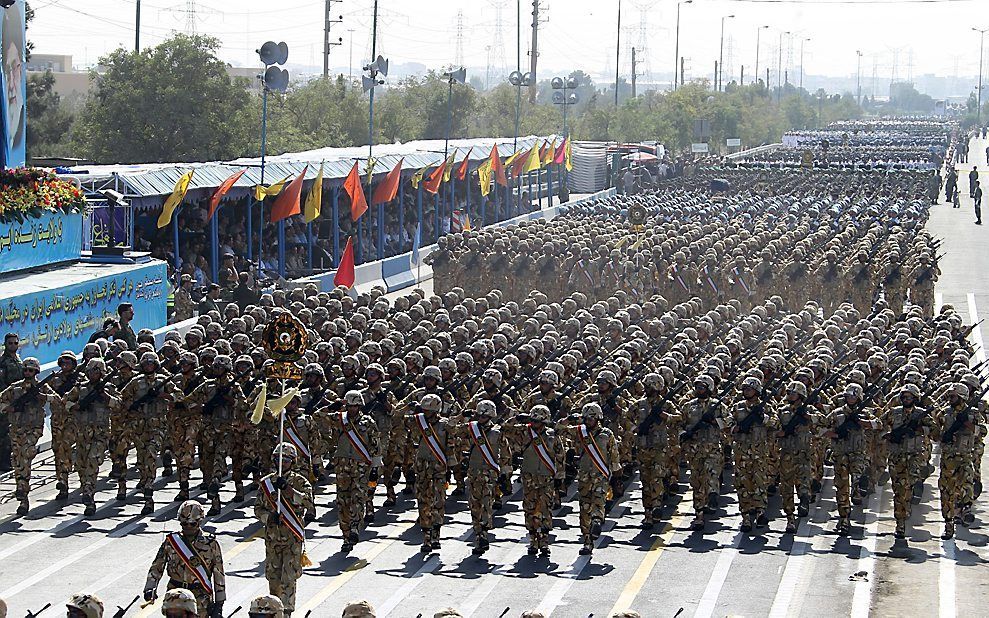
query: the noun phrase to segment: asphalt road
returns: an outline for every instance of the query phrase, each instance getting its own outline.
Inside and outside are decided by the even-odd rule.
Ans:
[[[844,539],[833,532],[836,514],[833,486],[827,480],[822,497],[795,536],[783,535],[784,519],[776,518],[764,534],[741,536],[735,495],[727,484],[718,518],[701,534],[688,531],[689,503],[669,505],[662,523],[649,533],[639,529],[641,506],[637,481],[611,511],[593,558],[581,557],[576,501],[567,502],[557,516],[552,558],[546,560],[527,557],[519,489],[497,518],[492,547],[481,559],[471,556],[469,514],[463,501],[450,502],[441,551],[428,557],[420,555],[413,500],[403,496],[393,513],[381,514],[352,554],[343,555],[334,512],[326,508],[333,497],[333,486],[321,487],[317,498],[319,520],[309,526],[307,550],[314,563],[300,580],[297,615],[336,616],[348,600],[369,599],[381,616],[416,617],[452,604],[468,616],[499,618],[535,608],[559,617],[603,617],[619,609],[633,608],[650,617],[673,616],[683,607],[683,616],[983,616],[989,597],[989,540],[985,499],[976,507],[977,525],[959,530],[956,540],[942,542],[936,472],[927,482],[921,504],[915,507],[907,542],[893,542],[892,494],[888,484],[853,512],[853,535]],[[32,492],[33,511],[24,519],[13,519],[12,483],[0,484],[0,596],[11,606],[11,616],[20,616],[51,601],[57,608],[73,592],[97,593],[111,610],[141,593],[146,572],[165,532],[175,529],[174,481],[155,495],[161,500],[153,517],[140,517],[141,501],[135,496],[122,505],[112,501],[114,490],[104,483],[99,489],[97,517],[85,520],[80,503],[55,504],[51,462],[38,458],[39,487]],[[975,226],[965,180],[961,210],[944,204],[934,207],[929,229],[947,241],[937,299],[953,304],[973,321],[989,313],[989,256],[983,248],[989,225]],[[267,589],[263,571],[264,550],[248,499],[240,505],[229,505],[207,524],[224,548],[228,593],[227,614]],[[127,616],[157,615],[158,607],[135,608]],[[981,327],[972,334],[983,359]],[[979,141],[971,151],[985,152],[986,143]],[[233,496],[229,486],[222,498]]]

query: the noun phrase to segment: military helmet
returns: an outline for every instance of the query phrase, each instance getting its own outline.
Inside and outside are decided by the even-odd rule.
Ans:
[[[346,392],[345,397],[345,401],[346,405],[351,406],[362,406],[365,404],[365,400],[363,391],[357,390],[351,390]]]
[[[763,385],[761,381],[756,377],[750,376],[743,379],[742,384],[742,389],[750,388],[754,390],[758,393],[762,391]]]
[[[661,374],[657,373],[647,373],[643,379],[643,385],[646,389],[650,389],[656,391],[663,389],[665,383]]]
[[[495,403],[490,400],[482,400],[478,402],[476,409],[477,416],[493,419],[497,417],[497,408]]]
[[[122,362],[126,365],[132,370],[137,368],[138,364],[138,359],[135,353],[129,350],[125,350],[118,355],[117,359]],[[29,359],[25,359],[25,364]]]
[[[34,357],[29,357],[24,359],[22,364],[24,369],[33,369],[40,372],[41,367],[40,363],[38,359]]]
[[[794,380],[788,385],[787,390],[788,392],[796,394],[804,398],[808,396],[806,385],[802,382]]]
[[[700,374],[694,381],[695,386],[699,384],[704,386],[709,392],[713,392],[715,385],[713,377],[707,374]]]
[[[438,412],[442,406],[442,401],[438,394],[426,394],[420,402],[420,406],[424,411],[431,412]]]
[[[548,384],[554,387],[558,385],[559,381],[559,376],[557,372],[549,369],[545,369],[539,373],[539,382]]]
[[[539,404],[532,407],[529,413],[530,418],[535,422],[540,422],[545,423],[550,421],[551,417],[551,412],[547,406]]]
[[[104,605],[100,599],[94,595],[82,594],[73,594],[66,604],[66,609],[75,609],[81,611],[86,618],[102,618],[104,609]]]
[[[962,399],[968,399],[970,395],[970,390],[968,386],[961,382],[957,382],[952,384],[950,394],[954,394]]]
[[[296,448],[292,443],[282,442],[276,446],[273,452],[273,457],[277,460],[280,456],[284,458],[295,460],[298,459],[298,452]]]
[[[426,366],[423,372],[423,378],[431,378],[437,380],[442,380],[442,375],[441,371],[439,367],[435,365]]]
[[[314,375],[321,377],[325,377],[325,373],[323,367],[317,363],[308,363],[305,367],[303,372],[305,376]]]
[[[213,368],[222,370],[227,371],[232,371],[233,365],[231,357],[227,355],[223,354],[218,354],[213,360],[211,364]]]
[[[603,370],[597,375],[596,382],[605,382],[613,386],[617,386],[618,384],[617,376],[614,371],[608,370]]]
[[[271,595],[262,595],[253,599],[248,610],[250,614],[259,614],[276,618],[283,618],[284,614],[284,606],[281,600],[277,596]],[[343,615],[347,616],[346,610]]]
[[[162,599],[162,606],[161,611],[164,616],[170,610],[180,610],[190,612],[195,615],[198,615],[197,603],[194,595],[190,590],[183,588],[174,588],[166,591]]]
[[[180,506],[178,513],[178,518],[181,523],[197,523],[202,521],[205,517],[205,512],[201,504],[194,500],[185,500]]]
[[[140,364],[152,363],[156,365],[159,364],[159,358],[157,354],[153,352],[144,352],[140,357]]]
[[[845,396],[852,396],[858,399],[861,399],[863,394],[863,389],[861,385],[854,382],[850,382],[846,387],[844,393]]]
[[[604,416],[601,406],[597,403],[592,402],[584,405],[581,413],[584,418],[594,418],[598,420],[603,420]]]
[[[485,370],[482,374],[482,379],[489,381],[496,387],[500,387],[502,383],[503,377],[501,372],[494,368],[490,368]]]
[[[909,394],[918,400],[921,396],[921,392],[917,384],[910,383],[906,383],[901,387],[900,391],[900,395]]]

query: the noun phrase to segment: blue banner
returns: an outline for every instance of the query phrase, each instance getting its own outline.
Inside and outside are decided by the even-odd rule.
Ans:
[[[16,271],[57,263],[80,259],[82,247],[82,214],[69,214],[53,213],[34,219],[29,219],[22,223],[0,223],[0,275]]]
[[[131,325],[136,332],[143,328],[157,329],[166,325],[166,299],[168,292],[165,262],[155,261],[119,274],[93,278],[81,283],[0,299],[0,331],[17,333],[21,341],[21,357],[36,356],[43,363],[54,361],[63,350],[71,350],[80,353],[92,334],[101,328],[106,317],[116,317],[118,304],[129,302],[134,305],[135,315]]]

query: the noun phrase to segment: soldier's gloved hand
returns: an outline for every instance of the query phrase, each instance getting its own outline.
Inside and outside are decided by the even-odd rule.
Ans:
[[[212,603],[208,607],[208,618],[223,618],[223,601],[217,601]]]
[[[143,597],[144,601],[149,602],[155,599],[155,592],[156,592],[154,588],[149,588],[144,590]]]
[[[273,484],[274,487],[279,490],[284,490],[288,485],[287,478],[280,476],[274,479]]]

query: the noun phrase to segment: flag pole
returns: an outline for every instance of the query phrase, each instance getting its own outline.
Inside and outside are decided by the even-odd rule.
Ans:
[[[281,478],[283,473],[283,449],[281,445],[284,443],[285,427],[285,418],[286,412],[283,408],[279,413],[280,417],[279,444],[278,473],[278,477]],[[277,494],[276,507],[278,515],[281,516],[281,488],[277,488]],[[281,381],[281,396],[285,395],[287,385],[287,381],[283,378]]]

